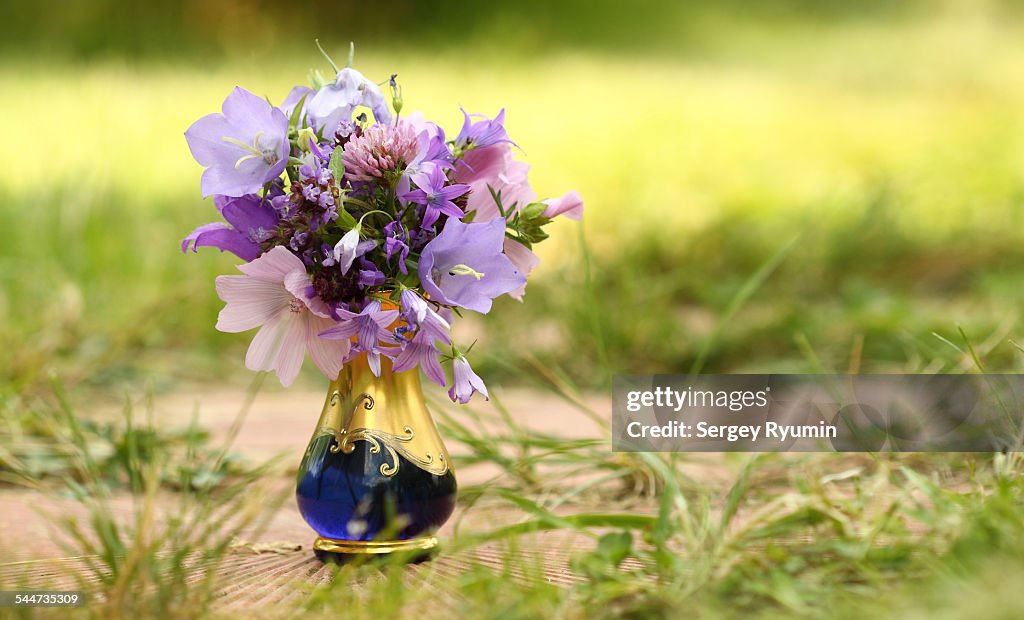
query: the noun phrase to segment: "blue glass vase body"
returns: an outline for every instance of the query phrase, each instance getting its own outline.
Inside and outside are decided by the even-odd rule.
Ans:
[[[321,418],[301,462],[297,476],[296,496],[300,513],[319,536],[314,545],[315,551],[340,554],[376,554],[404,550],[427,550],[437,543],[432,534],[447,521],[454,510],[457,486],[446,449],[424,402],[418,369],[394,374],[387,359],[383,359],[380,377],[371,374],[364,355],[352,360],[330,386]]]

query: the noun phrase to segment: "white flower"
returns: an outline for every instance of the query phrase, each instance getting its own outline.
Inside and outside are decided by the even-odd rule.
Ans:
[[[345,274],[349,271],[356,257],[359,244],[360,227],[358,225],[343,235],[343,236],[335,246],[334,251],[334,257],[342,273]]]

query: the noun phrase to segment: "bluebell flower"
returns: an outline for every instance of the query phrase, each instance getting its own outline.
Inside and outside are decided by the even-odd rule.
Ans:
[[[398,318],[399,310],[383,310],[380,302],[372,299],[359,314],[342,309],[334,311],[340,322],[335,326],[319,333],[321,337],[330,340],[347,340],[355,336],[359,350],[366,352],[370,368],[375,376],[380,376],[380,354],[391,355],[391,351],[382,348],[380,341],[389,337],[390,333],[386,328]]]
[[[182,252],[186,252],[190,247],[195,251],[204,246],[215,247],[223,251],[229,251],[246,261],[251,261],[259,256],[262,242],[269,238],[279,221],[278,215],[271,205],[254,194],[240,197],[215,196],[214,204],[227,222],[216,222],[202,226],[192,231],[182,242]]]
[[[426,228],[432,227],[442,213],[457,219],[464,217],[463,211],[452,201],[468,192],[470,187],[465,184],[448,184],[448,179],[443,169],[435,164],[425,163],[422,168],[422,172],[412,175],[412,182],[418,189],[403,194],[399,197],[405,201],[423,205],[425,209],[421,227]]]
[[[459,306],[484,314],[489,312],[494,298],[523,286],[527,281],[503,252],[506,224],[504,218],[496,218],[486,223],[476,223],[466,224],[454,218],[449,218],[440,234],[424,247],[419,260],[418,272],[423,289],[433,300],[446,305]]]
[[[501,143],[508,143],[515,144],[509,137],[504,127],[505,109],[501,110],[496,117],[492,120],[477,114],[467,114],[463,108],[464,123],[454,142],[456,147],[465,150],[475,148],[482,148]],[[473,118],[483,119],[474,122]]]
[[[202,196],[219,195],[237,197],[258,192],[267,183],[279,177],[286,166],[290,147],[288,139],[288,119],[282,111],[249,91],[236,87],[223,103],[222,112],[204,116],[191,125],[184,134],[195,159],[206,168],[201,179]]]
[[[474,372],[466,358],[460,354],[453,362],[453,383],[448,392],[452,401],[467,405],[474,393],[479,392],[489,401],[489,396],[485,385],[481,378]]]
[[[371,110],[377,123],[388,124],[393,118],[383,94],[378,86],[356,70],[350,67],[341,69],[337,74],[335,80],[325,85],[310,98],[308,98],[305,106],[308,119],[314,129],[320,130],[338,127],[341,121],[352,121],[352,114],[357,107],[364,106]]]

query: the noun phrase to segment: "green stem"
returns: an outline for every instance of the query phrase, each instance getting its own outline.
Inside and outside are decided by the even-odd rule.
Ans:
[[[364,219],[368,216],[375,213],[379,213],[384,215],[393,221],[394,217],[385,211],[379,209],[375,209],[365,213],[360,217],[359,222],[360,227]]]
[[[326,52],[321,45],[318,38],[315,39],[315,43],[321,53],[330,65],[336,74],[340,71],[337,66],[331,58]],[[349,63],[348,67],[351,67],[351,63],[352,57],[354,53],[354,44],[350,43],[352,47],[350,48]]]

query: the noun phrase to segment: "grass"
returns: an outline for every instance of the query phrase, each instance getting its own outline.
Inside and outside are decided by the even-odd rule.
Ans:
[[[1011,617],[1020,602],[1003,585],[1021,574],[1019,554],[1024,547],[1024,525],[1019,508],[1023,491],[1020,455],[972,456],[950,461],[946,455],[835,456],[771,455],[737,458],[734,481],[725,485],[696,482],[687,474],[692,461],[682,455],[616,455],[510,424],[485,442],[469,427],[481,412],[462,409],[443,415],[445,437],[465,443],[469,452],[455,456],[461,467],[486,462],[503,472],[498,479],[463,490],[461,520],[483,519],[484,527],[458,528],[439,553],[441,558],[460,558],[468,567],[455,573],[438,560],[410,572],[402,562],[387,561],[336,567],[331,582],[278,584],[302,594],[285,605],[263,604],[250,612],[256,617],[297,617],[310,613],[344,613],[358,617],[380,617],[430,606],[461,617],[666,617],[846,617],[849,610],[868,608],[881,617],[914,617],[940,611],[951,617]],[[80,587],[90,592],[92,604],[77,614],[94,617],[218,617],[235,613],[218,607],[219,593],[232,585],[232,572],[217,570],[240,552],[236,539],[256,535],[291,490],[269,465],[251,469],[201,489],[185,483],[170,515],[159,497],[161,475],[171,462],[129,449],[126,462],[140,474],[124,491],[117,492],[75,416],[57,392],[56,403],[74,472],[67,487],[86,508],[85,520],[56,516],[53,521],[68,541],[67,554],[85,560]],[[537,545],[558,549],[558,538],[534,538],[539,532],[574,536],[591,544],[574,544],[566,565],[572,580],[562,587],[549,582]],[[125,435],[146,438],[160,430],[148,424],[137,425],[127,411],[121,423]],[[228,448],[203,445],[210,457],[195,460],[214,470]],[[500,566],[473,562],[473,552],[485,546],[496,551]],[[133,511],[128,520],[113,507],[114,497],[131,492]],[[519,516],[507,525],[497,524],[488,514],[510,508]],[[970,607],[956,593],[983,593]],[[609,474],[581,481],[578,473],[590,470]],[[565,414],[587,416],[586,411],[569,409]]]
[[[80,564],[69,571],[77,590],[87,593],[88,615],[105,618],[192,617],[206,613],[223,585],[218,579],[218,567],[244,536],[258,536],[266,521],[293,491],[285,485],[267,483],[280,479],[281,464],[276,459],[256,466],[230,465],[230,440],[217,449],[209,444],[208,436],[192,426],[185,433],[171,432],[153,423],[151,404],[144,422],[136,421],[132,406],[127,404],[119,420],[98,428],[72,410],[60,385],[55,383],[52,397],[20,412],[11,407],[4,409],[4,458],[0,459],[0,470],[8,483],[30,488],[39,493],[68,495],[83,506],[84,517],[36,508],[40,518],[50,522],[52,539],[64,548],[64,557]],[[117,507],[116,499],[128,494],[130,515]],[[39,561],[19,562],[30,570]],[[173,492],[173,500],[166,501],[167,492]],[[246,404],[238,418],[244,418]]]
[[[989,3],[960,3],[911,20],[819,22],[708,21],[700,44],[675,54],[599,51],[506,56],[498,49],[476,50],[473,64],[457,46],[431,54],[361,48],[357,64],[373,77],[398,71],[408,106],[456,126],[459,105],[484,113],[507,107],[510,131],[527,152],[541,196],[578,188],[588,204],[585,221],[558,223],[524,305],[500,300],[491,316],[459,324],[458,341],[481,340],[473,363],[493,386],[518,383],[555,391],[569,414],[593,422],[581,393],[606,389],[613,372],[934,372],[1021,372],[1021,335],[1024,168],[1024,38],[1014,19],[995,19]],[[198,427],[168,429],[127,410],[120,421],[95,420],[88,404],[93,395],[159,393],[215,382],[243,391],[246,337],[217,333],[214,276],[233,271],[233,257],[210,253],[181,256],[177,243],[189,230],[214,218],[181,134],[192,120],[213,110],[236,82],[278,100],[318,59],[311,50],[278,58],[226,56],[201,66],[188,59],[51,64],[23,56],[0,65],[0,133],[24,147],[0,181],[0,215],[8,232],[0,248],[0,472],[3,484],[70,493],[85,505],[86,520],[57,524],[71,534],[69,554],[90,558],[83,585],[98,596],[83,617],[184,617],[230,615],[216,604],[229,579],[215,569],[235,552],[232,539],[259,527],[281,501],[277,470],[233,460]],[[1017,617],[1022,610],[1014,585],[1024,576],[1021,461],[1019,455],[777,456],[723,458],[724,484],[695,479],[699,463],[685,456],[613,454],[602,437],[571,442],[517,424],[516,406],[495,391],[496,413],[435,405],[445,436],[465,446],[458,467],[489,466],[499,473],[489,483],[461,489],[462,526],[441,553],[466,559],[477,549],[497,549],[500,567],[473,564],[454,575],[435,562],[411,571],[396,563],[340,567],[331,584],[292,583],[300,602],[253,614],[388,617],[400,610],[442,609],[455,617],[851,617]],[[589,541],[568,560],[572,583],[553,586],[532,554],[542,532]],[[491,509],[521,516],[509,524],[489,523]],[[56,375],[74,398],[57,398],[51,385]],[[127,520],[113,505],[127,496],[134,510]],[[304,385],[323,387],[308,367]],[[168,496],[174,512],[155,519]]]

